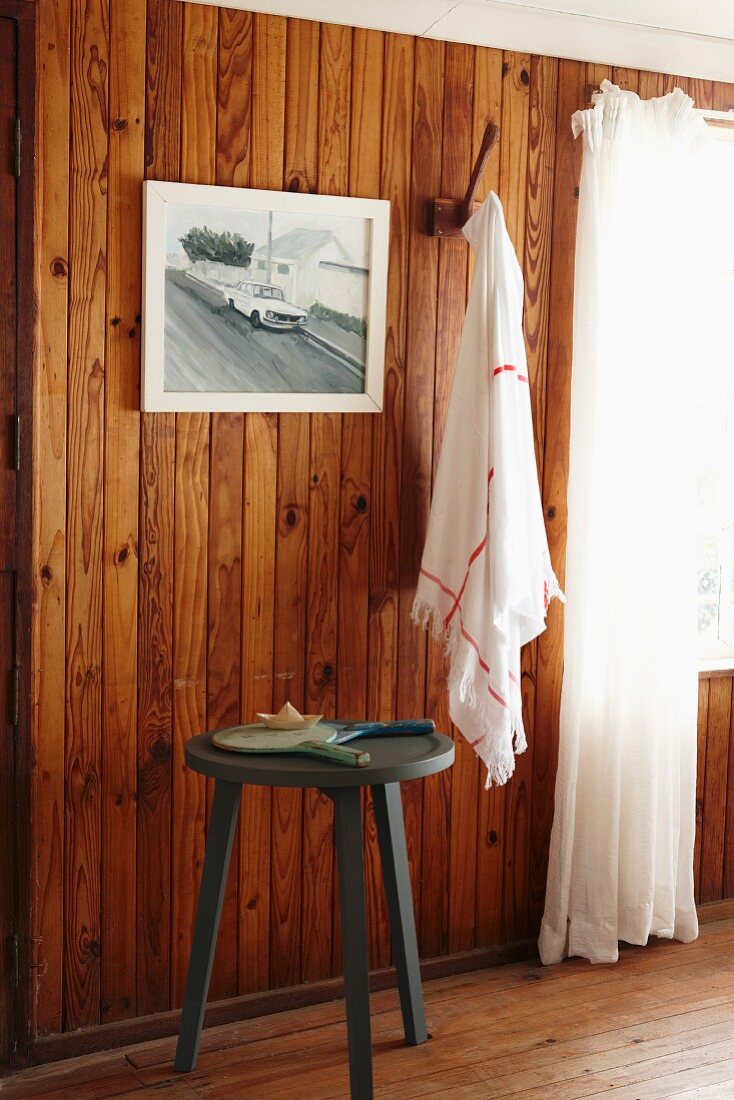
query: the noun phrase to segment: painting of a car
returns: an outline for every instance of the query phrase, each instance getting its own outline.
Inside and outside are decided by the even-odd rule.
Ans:
[[[277,286],[255,282],[242,282],[229,292],[229,305],[249,319],[254,328],[263,327],[284,330],[292,330],[305,325],[308,320],[308,311],[285,300],[282,290]]]
[[[144,188],[144,345],[143,403],[146,411],[257,412],[376,412],[383,406],[390,211],[389,201],[237,187],[146,181]]]

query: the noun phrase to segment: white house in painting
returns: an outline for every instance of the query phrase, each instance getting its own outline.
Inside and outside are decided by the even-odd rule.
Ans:
[[[306,229],[294,229],[272,240],[270,248],[270,277],[268,278],[268,248],[265,244],[254,251],[250,271],[254,278],[280,287],[287,299],[306,309],[310,308],[317,301],[335,311],[365,319],[367,308],[368,270],[353,263],[351,256],[330,230]]]

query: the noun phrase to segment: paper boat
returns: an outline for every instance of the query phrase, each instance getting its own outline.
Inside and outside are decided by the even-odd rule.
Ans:
[[[297,730],[311,728],[319,722],[323,715],[303,715],[288,701],[277,714],[270,714],[258,713],[257,717],[267,728],[281,730]]]

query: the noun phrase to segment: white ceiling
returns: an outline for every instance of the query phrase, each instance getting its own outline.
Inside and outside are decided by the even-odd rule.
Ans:
[[[463,42],[635,68],[734,82],[734,0],[316,0],[314,0],[228,0],[225,6]]]
[[[659,28],[665,28],[714,37],[734,39],[734,6],[730,0],[531,0],[526,6],[563,13]]]

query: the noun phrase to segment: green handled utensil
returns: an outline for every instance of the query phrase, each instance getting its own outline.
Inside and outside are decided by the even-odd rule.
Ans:
[[[234,727],[218,731],[212,735],[212,743],[218,747],[232,751],[252,753],[298,753],[314,756],[342,764],[363,767],[370,763],[370,753],[347,747],[345,743],[363,737],[390,736],[405,736],[425,734],[435,731],[435,723],[429,719],[414,719],[391,722],[361,722],[329,724],[321,723],[304,730],[282,730],[270,729],[261,724]]]
[[[261,724],[234,727],[218,731],[212,735],[212,743],[218,747],[232,751],[248,753],[295,753],[318,757],[337,763],[363,768],[370,763],[370,753],[332,743],[337,739],[337,730],[332,726],[320,723],[306,730],[272,730]]]

